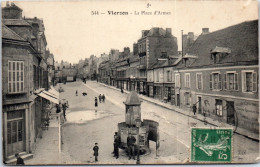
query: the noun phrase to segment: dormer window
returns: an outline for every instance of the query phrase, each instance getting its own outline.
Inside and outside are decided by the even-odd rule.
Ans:
[[[211,49],[211,59],[213,60],[214,64],[219,63],[220,63],[221,60],[229,54],[231,53],[231,49],[226,47],[220,47],[216,46],[212,51]]]

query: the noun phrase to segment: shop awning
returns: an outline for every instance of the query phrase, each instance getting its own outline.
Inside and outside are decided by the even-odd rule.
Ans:
[[[59,104],[59,98],[57,96],[53,95],[50,93],[44,90],[45,91],[43,91],[40,93],[38,95],[56,104]]]
[[[55,88],[51,86],[51,88],[47,91],[50,93],[54,95],[59,98],[59,92],[54,89]]]

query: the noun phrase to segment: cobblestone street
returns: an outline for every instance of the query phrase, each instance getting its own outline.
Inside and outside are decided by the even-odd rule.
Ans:
[[[135,164],[135,160],[129,160],[125,152],[121,149],[119,159],[114,159],[111,153],[113,149],[113,135],[116,130],[117,132],[117,123],[124,121],[125,114],[123,100],[124,102],[128,94],[123,94],[118,91],[108,88],[96,83],[97,82],[88,81],[85,85],[82,82],[68,83],[62,86],[66,92],[61,93],[61,97],[66,98],[69,102],[70,107],[67,113],[67,120],[62,128],[62,137],[63,141],[62,150],[62,164],[81,164],[94,163],[93,151],[92,149],[95,142],[99,142],[99,164]],[[203,122],[197,120],[164,108],[146,101],[143,101],[141,106],[142,110],[142,119],[151,119],[160,122],[160,156],[156,158],[155,151],[155,143],[151,142],[151,153],[141,157],[141,163],[145,164],[166,163],[176,162],[181,163],[188,161],[190,145],[190,123],[196,123],[200,128],[205,126]],[[239,135],[234,135],[234,159],[237,161],[251,161],[256,159],[258,155],[258,142],[251,140]],[[95,115],[94,99],[100,94],[105,94],[106,98],[106,103],[99,103],[96,114]],[[94,113],[90,121],[89,118],[84,118],[83,113]],[[69,118],[74,114],[78,113],[78,118],[74,118],[74,122]],[[247,153],[246,156],[238,153],[243,151]],[[81,92],[86,92],[88,96],[83,96]],[[80,93],[77,97],[75,94],[76,90]],[[240,143],[246,143],[246,148]],[[92,114],[87,114],[86,117],[90,116]]]

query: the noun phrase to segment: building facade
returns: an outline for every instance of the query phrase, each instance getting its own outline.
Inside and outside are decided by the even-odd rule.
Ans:
[[[217,31],[200,35],[191,48],[187,52],[183,59],[176,67],[174,71],[175,81],[175,94],[176,92],[175,104],[180,107],[190,111],[194,104],[197,108],[197,112],[204,115],[231,125],[245,129],[258,134],[259,132],[259,123],[258,76],[258,40],[257,36],[258,32],[258,21],[249,21]]]

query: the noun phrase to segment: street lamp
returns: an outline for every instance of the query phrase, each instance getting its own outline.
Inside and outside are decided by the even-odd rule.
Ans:
[[[139,149],[140,145],[139,147],[140,136],[139,133],[139,129],[141,126],[141,121],[138,117],[138,119],[136,119],[137,134],[137,159],[136,164],[140,164],[140,160],[139,153],[140,150]]]

